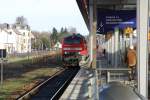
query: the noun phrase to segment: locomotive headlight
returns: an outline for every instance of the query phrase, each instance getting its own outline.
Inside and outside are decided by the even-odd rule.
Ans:
[[[82,50],[82,48],[64,48],[64,50]]]
[[[82,50],[82,48],[75,48],[75,50]]]
[[[70,48],[64,48],[64,50],[70,50]]]
[[[67,54],[67,52],[64,52],[64,54]]]

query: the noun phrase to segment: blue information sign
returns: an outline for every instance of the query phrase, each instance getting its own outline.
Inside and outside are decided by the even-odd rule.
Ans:
[[[115,26],[116,27],[120,27],[118,28],[122,29],[128,26],[135,28],[136,28],[136,10],[110,10],[102,9],[98,9],[97,12],[97,33],[102,34],[104,34],[110,31],[114,31]]]

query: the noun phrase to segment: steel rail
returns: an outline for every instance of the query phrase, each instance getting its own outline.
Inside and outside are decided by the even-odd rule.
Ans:
[[[26,92],[22,95],[17,98],[17,100],[24,100],[24,99],[29,97],[30,95],[31,97],[31,93],[32,94],[40,87],[45,84],[50,80],[56,76],[57,75],[64,71],[66,69],[63,69],[58,71],[49,78],[43,82],[34,87],[29,91]]]

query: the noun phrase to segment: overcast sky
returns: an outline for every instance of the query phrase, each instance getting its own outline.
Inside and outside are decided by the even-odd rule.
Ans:
[[[10,24],[14,23],[17,16],[23,16],[28,20],[28,24],[30,25],[32,30],[47,31],[51,31],[53,27],[56,27],[59,31],[61,27],[67,27],[67,28],[71,26],[74,27],[76,27],[77,31],[82,34],[88,34],[88,31],[83,19],[80,12],[75,0],[0,0],[0,23],[10,23]]]

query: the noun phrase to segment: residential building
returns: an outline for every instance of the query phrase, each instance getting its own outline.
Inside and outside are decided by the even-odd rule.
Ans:
[[[23,28],[19,26],[15,26],[14,28],[14,25],[4,24],[2,25],[1,23],[0,28],[0,44],[4,46],[3,47],[7,50],[7,53],[22,53],[31,52],[31,39],[35,37],[32,35],[31,30],[27,27],[29,26],[27,26]]]

